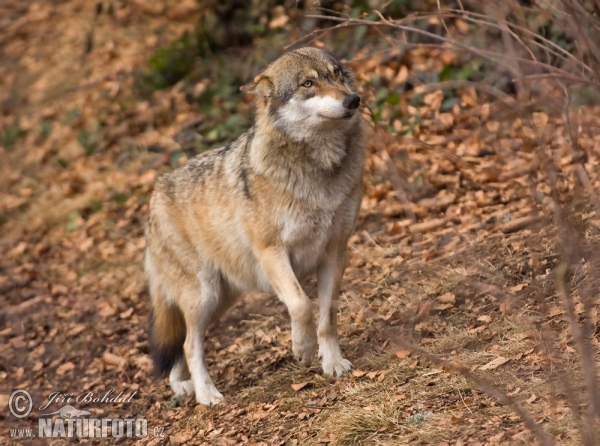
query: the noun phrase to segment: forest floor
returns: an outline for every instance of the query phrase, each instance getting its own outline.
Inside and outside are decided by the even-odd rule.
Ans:
[[[132,99],[133,73],[145,64],[160,35],[167,40],[194,26],[198,6],[194,0],[152,10],[154,2],[133,2],[97,19],[91,3],[73,0],[64,2],[12,2],[18,6],[0,5],[0,133],[4,134],[0,170],[0,443],[61,444],[64,440],[10,438],[9,428],[36,428],[39,414],[60,408],[59,402],[39,411],[51,393],[103,395],[111,389],[133,397],[129,403],[74,403],[97,418],[146,418],[150,434],[141,444],[290,445],[331,444],[533,444],[534,438],[513,408],[489,396],[482,387],[410,348],[407,342],[468,370],[509,395],[560,444],[581,443],[577,414],[587,408],[581,366],[556,289],[555,268],[560,261],[562,232],[555,229],[553,187],[575,232],[569,240],[580,248],[580,260],[570,283],[577,316],[586,314],[597,328],[599,299],[587,308],[581,298],[599,259],[600,222],[576,173],[582,165],[597,191],[600,183],[600,109],[587,106],[578,116],[578,145],[588,155],[582,164],[572,152],[568,128],[559,110],[514,110],[510,103],[490,102],[472,89],[461,89],[459,106],[440,113],[441,91],[426,94],[426,106],[408,109],[421,118],[410,137],[393,136],[373,127],[365,170],[365,192],[358,226],[350,242],[350,259],[338,308],[342,352],[355,364],[354,372],[335,379],[323,375],[317,362],[308,370],[295,364],[290,351],[290,322],[284,306],[272,295],[247,295],[208,333],[208,369],[225,400],[215,407],[198,406],[192,398],[174,400],[166,380],[153,380],[147,340],[149,301],[143,278],[144,225],[154,178],[188,159],[175,141],[204,118],[186,96],[207,86],[177,84],[144,100]],[[360,82],[374,75],[398,79],[403,71],[444,57],[438,49],[406,53],[401,64],[366,56],[355,69]],[[30,416],[17,420],[6,409],[12,390],[29,390],[35,404]],[[550,184],[545,166],[555,162],[557,179]],[[239,105],[251,115],[251,98],[242,98]],[[306,291],[314,296],[314,281],[307,282]]]

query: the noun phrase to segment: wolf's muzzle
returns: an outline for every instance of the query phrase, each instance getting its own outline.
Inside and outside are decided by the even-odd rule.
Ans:
[[[356,94],[349,94],[351,95],[346,95],[342,103],[342,104],[345,108],[349,110],[353,110],[359,107],[360,103],[360,96]]]

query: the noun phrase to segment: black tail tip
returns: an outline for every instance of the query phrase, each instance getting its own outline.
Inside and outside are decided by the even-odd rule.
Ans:
[[[158,338],[159,334],[153,329],[154,325],[154,311],[151,311],[150,318],[150,325],[148,334],[149,340],[150,353],[153,361],[153,374],[156,379],[165,377],[171,370],[177,361],[184,356],[183,345],[183,341],[178,339],[174,340]]]
[[[174,346],[159,346],[155,344],[151,346],[151,354],[153,361],[153,376],[157,379],[167,376],[177,361],[183,357],[183,348]]]

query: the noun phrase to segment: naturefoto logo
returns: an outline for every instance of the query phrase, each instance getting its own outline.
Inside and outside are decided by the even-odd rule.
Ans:
[[[40,438],[142,438],[148,437],[148,427],[146,419],[140,418],[87,418],[92,412],[78,408],[70,404],[66,404],[56,410],[39,414],[37,432],[30,428],[10,429],[10,435],[14,438],[30,438],[36,436]],[[124,402],[129,402],[135,393],[128,398],[122,397],[122,392],[112,398],[113,388],[102,397],[95,397],[91,391],[77,396],[56,392],[48,396],[48,402],[38,408],[45,411],[52,404],[74,401],[105,403]],[[13,392],[9,399],[9,410],[14,417],[21,419],[26,417],[31,413],[33,406],[33,400],[29,392],[19,388]],[[163,437],[163,427],[153,427],[150,437]]]

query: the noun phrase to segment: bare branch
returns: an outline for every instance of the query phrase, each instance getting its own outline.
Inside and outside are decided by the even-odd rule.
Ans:
[[[586,84],[598,85],[598,83],[583,77],[574,75],[566,71],[548,64],[533,60],[511,57],[504,54],[479,49],[455,40],[446,38],[422,29],[409,26],[402,25],[395,21],[378,22],[369,20],[357,19],[347,19],[335,17],[314,15],[306,15],[307,18],[323,19],[341,22],[351,25],[385,26],[409,32],[413,32],[419,34],[448,43],[456,47],[472,53],[482,58],[490,60],[501,66],[509,72],[513,71],[514,62],[523,62],[561,75],[563,79]]]

